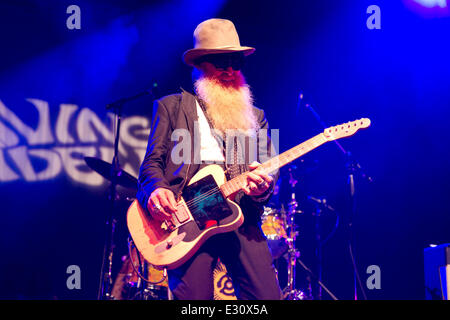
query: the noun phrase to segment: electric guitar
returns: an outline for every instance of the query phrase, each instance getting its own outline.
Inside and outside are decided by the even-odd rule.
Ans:
[[[177,210],[169,220],[161,221],[150,217],[135,199],[127,213],[127,225],[132,238],[137,248],[146,260],[156,268],[160,269],[165,268],[171,269],[176,268],[186,262],[206,240],[215,234],[229,232],[235,230],[241,226],[244,220],[244,216],[238,204],[233,201],[234,197],[247,183],[246,172],[226,182],[225,172],[220,165],[209,165],[198,171],[182,190],[182,195],[177,203]],[[324,143],[353,135],[360,129],[370,127],[370,119],[364,118],[359,120],[328,128],[316,136],[261,164],[258,168],[267,174],[276,170],[318,147]]]

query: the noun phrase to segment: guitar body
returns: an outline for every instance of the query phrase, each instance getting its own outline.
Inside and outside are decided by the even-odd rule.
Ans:
[[[134,201],[127,212],[127,222],[130,233],[137,248],[148,262],[157,268],[164,268],[173,269],[185,263],[207,239],[215,234],[229,232],[238,228],[244,222],[244,217],[240,208],[232,199],[237,192],[247,185],[246,172],[228,181],[221,166],[211,165],[199,170],[196,174],[183,189],[181,198],[177,205],[177,211],[168,221],[160,221],[148,216],[138,202]],[[325,129],[323,132],[281,154],[270,159],[258,167],[262,172],[269,173],[289,163],[326,142],[353,135],[357,130],[370,126],[370,119],[364,118]]]
[[[166,268],[171,269],[176,268],[185,263],[206,240],[215,234],[229,232],[237,229],[244,222],[244,217],[240,208],[237,204],[223,195],[219,187],[226,182],[225,172],[219,165],[210,165],[198,171],[185,187],[182,193],[182,197],[177,205],[177,214],[174,214],[171,221],[160,221],[149,216],[136,199],[127,211],[127,224],[132,238],[138,250],[148,262],[157,268]]]

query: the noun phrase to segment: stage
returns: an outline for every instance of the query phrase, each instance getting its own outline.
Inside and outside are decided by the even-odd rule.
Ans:
[[[274,194],[264,206],[260,224],[269,244],[284,300],[448,300],[448,261],[429,254],[432,249],[440,258],[450,242],[449,168],[450,82],[450,12],[448,1],[276,1],[128,1],[82,0],[74,2],[25,0],[0,2],[0,210],[1,214],[0,251],[0,300],[170,300],[168,272],[152,267],[136,249],[127,224],[127,213],[136,196],[140,166],[148,147],[154,100],[192,90],[193,69],[182,61],[182,54],[193,46],[193,31],[200,22],[212,18],[230,19],[237,28],[241,43],[257,49],[246,58],[242,71],[252,93],[255,106],[264,110],[278,155],[322,134],[308,152],[294,156],[280,170]],[[214,269],[214,300],[236,299],[232,281],[220,261]],[[185,310],[177,309],[180,316],[194,312],[194,303]],[[253,311],[265,315],[261,304]],[[340,127],[351,122],[352,132]],[[195,309],[209,314],[213,309]]]

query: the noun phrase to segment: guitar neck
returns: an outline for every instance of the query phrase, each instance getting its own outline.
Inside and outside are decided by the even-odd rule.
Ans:
[[[300,157],[323,144],[328,141],[322,132],[312,138],[274,157],[260,165],[259,169],[263,171],[263,173],[268,174],[275,171]],[[224,195],[227,197],[239,191],[244,186],[247,184],[246,174],[244,173],[230,180],[221,186],[221,189]]]
[[[272,158],[261,165],[260,168],[264,173],[268,174],[275,171],[293,161],[323,144],[327,141],[322,132],[316,136],[288,150],[275,157]]]

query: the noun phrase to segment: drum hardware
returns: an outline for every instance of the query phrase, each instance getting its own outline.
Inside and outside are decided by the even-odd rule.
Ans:
[[[297,289],[296,288],[296,263],[300,256],[300,251],[296,247],[296,239],[298,235],[297,227],[295,221],[295,215],[303,212],[297,209],[298,204],[295,198],[295,192],[292,192],[291,199],[288,205],[288,211],[283,213],[288,231],[289,229],[288,236],[286,242],[288,246],[287,259],[288,264],[287,269],[287,284],[283,291],[283,298],[286,300],[311,300],[312,298],[311,293],[306,293]],[[292,183],[290,180],[291,187],[295,186],[296,181]]]
[[[269,207],[264,207],[264,211],[261,217],[261,227],[266,237],[273,259],[278,259],[284,254],[285,254],[288,248],[286,240],[287,240],[286,225],[286,220],[285,216],[282,211]]]
[[[281,216],[283,219],[283,226],[288,230],[287,235],[285,238],[288,248],[287,253],[287,282],[286,286],[283,290],[283,298],[286,300],[312,300],[316,298],[321,299],[321,291],[319,291],[319,296],[314,298],[312,287],[312,283],[315,282],[322,288],[335,300],[338,300],[321,281],[321,269],[319,269],[320,278],[315,275],[303,262],[300,258],[300,252],[296,246],[296,240],[299,234],[295,220],[296,216],[303,213],[302,211],[298,209],[299,203],[296,201],[295,186],[298,182],[295,176],[296,167],[292,166],[289,169],[289,183],[291,191],[291,198],[289,203],[287,213],[282,203],[281,208]],[[308,286],[306,291],[297,290],[296,279],[296,268],[297,262],[307,273]],[[334,211],[332,207],[327,204],[325,199],[319,200],[323,208],[324,208]],[[320,237],[318,221],[316,219],[316,235],[319,241],[321,241]],[[322,211],[316,211],[313,215],[318,219]],[[320,255],[315,257],[320,259],[321,262],[321,249],[315,253]],[[329,239],[334,231],[324,241],[320,242],[320,245]],[[311,197],[307,198],[313,201],[318,199]],[[338,218],[335,222],[337,227]]]
[[[149,263],[144,260],[143,262],[141,259],[141,255],[134,246],[135,251],[136,249],[139,267],[141,270],[136,269],[136,266],[132,258],[133,242],[131,239],[128,239],[128,246],[129,254],[132,264],[133,269],[140,279],[152,285],[156,285],[161,283],[165,281],[167,278],[167,269],[163,268],[163,275],[161,279],[155,281],[151,280],[147,277],[143,275],[148,273],[148,271]]]
[[[114,169],[114,165],[100,159],[93,157],[84,157],[85,162],[88,166],[106,179],[112,182],[114,181],[116,184],[132,190],[137,192],[137,186],[138,180],[130,174],[124,170],[119,167],[115,168]]]
[[[138,276],[137,281],[134,285],[136,292],[132,300],[167,300],[168,290],[168,280],[167,269],[163,269],[163,271],[159,271],[154,268],[146,261],[142,259],[141,255],[135,247],[132,240],[128,237],[128,251],[132,268],[135,274]],[[152,273],[150,269],[162,274],[161,278],[153,280],[151,279]],[[138,262],[138,269],[133,258],[133,248],[135,250]]]
[[[113,164],[94,157],[84,157],[86,164],[93,170],[111,182],[109,198],[112,204],[111,212],[106,222],[107,236],[104,247],[103,257],[98,295],[98,299],[112,300],[117,299],[110,293],[113,289],[112,271],[114,243],[114,234],[117,221],[114,215],[116,211],[116,202],[120,199],[115,187],[118,185],[137,191],[137,179],[130,174],[120,168],[117,156],[115,155],[113,159]],[[125,201],[133,201],[135,200],[126,196]],[[117,121],[118,121],[117,129],[120,127],[120,116]],[[116,134],[116,143],[118,143],[118,131]]]
[[[109,300],[113,299],[111,292],[113,288],[112,269],[114,250],[114,234],[117,221],[115,217],[118,196],[116,188],[119,184],[129,188],[137,189],[137,180],[120,168],[119,159],[119,148],[120,130],[122,114],[122,108],[126,103],[148,94],[153,95],[152,89],[150,89],[133,96],[120,99],[105,106],[107,110],[111,110],[115,115],[115,123],[114,151],[111,166],[103,161],[95,158],[85,158],[86,163],[90,166],[97,172],[106,178],[111,181],[109,198],[111,202],[111,209],[109,215],[106,220],[106,232],[107,236],[104,246],[102,264],[99,279],[98,300]]]
[[[298,234],[296,230],[295,215],[303,212],[301,210],[297,210],[298,204],[295,198],[295,193],[293,193],[287,214],[284,213],[287,228],[289,231],[286,241],[289,247],[287,256],[288,264],[288,279],[286,287],[283,290],[283,296],[285,300],[305,300],[322,299],[321,289],[325,290],[333,300],[338,300],[334,294],[323,284],[321,277],[321,248],[316,253],[316,259],[318,259],[319,267],[319,277],[312,272],[300,258],[300,253],[295,245]],[[307,273],[308,286],[307,291],[303,291],[296,289],[296,266],[297,262]],[[337,217],[336,224],[333,231],[327,236],[325,240],[321,240],[319,232],[316,239],[319,241],[319,246],[323,245],[331,236],[334,232],[338,224],[338,214]],[[314,282],[319,286],[318,295],[314,298],[312,287],[312,282]],[[314,214],[317,220],[319,218],[323,210],[319,208]],[[331,206],[327,205],[325,199],[322,200],[322,205],[330,208],[334,210]],[[317,230],[318,225],[316,219],[316,232],[321,230]],[[284,207],[282,205],[282,215],[284,211]]]
[[[111,294],[113,287],[112,271],[114,248],[114,237],[117,220],[116,221],[115,212],[117,212],[117,201],[120,200],[116,188],[119,185],[130,189],[137,190],[137,179],[130,174],[120,168],[117,152],[116,153],[111,164],[100,159],[92,157],[85,157],[84,160],[88,166],[106,179],[111,181],[109,199],[111,202],[111,208],[105,224],[107,236],[104,246],[103,256],[98,294],[98,299],[112,300],[115,299]],[[119,114],[117,128],[120,129],[120,116]],[[115,142],[117,145],[118,141],[118,130],[117,130]],[[117,150],[119,146],[115,146],[115,150]],[[131,200],[126,197],[127,202]]]
[[[298,203],[295,197],[295,187],[298,182],[296,175],[297,166],[291,164],[288,168],[290,191],[291,189],[291,198],[288,204],[288,210],[286,211],[283,204],[281,204],[280,216],[282,221],[282,225],[285,229],[284,234],[285,235],[283,239],[286,246],[286,250],[287,252],[285,256],[287,261],[287,281],[286,286],[282,291],[283,299],[288,300],[310,300],[311,295],[297,289],[296,288],[296,260],[300,257],[300,253],[296,246],[296,240],[298,235],[297,226],[295,222],[295,217],[299,214],[304,213],[298,209]]]
[[[119,300],[173,300],[168,284],[168,277],[166,269],[162,271],[154,268],[147,262],[143,260],[141,255],[135,247],[130,237],[128,240],[128,254],[124,262],[122,273],[128,272],[125,279],[122,277],[115,281],[122,281],[125,285],[118,283],[117,287],[122,286],[124,294],[120,297],[119,288],[114,289]],[[214,300],[237,300],[235,294],[231,279],[224,264],[219,259],[213,271],[214,293]]]
[[[118,148],[119,144],[122,104],[118,104],[114,106],[114,111],[116,115],[114,147],[114,153],[111,166],[110,164],[98,159],[87,157],[84,159],[89,166],[101,175],[111,181],[109,199],[111,202],[111,209],[106,221],[107,236],[104,247],[102,265],[100,275],[100,280],[98,292],[98,300],[110,300],[114,298],[110,295],[113,288],[112,269],[114,249],[114,234],[117,221],[115,215],[118,195],[116,189],[117,185],[122,185],[129,186],[127,184],[131,179],[132,177],[120,168]],[[137,187],[137,183],[133,186]]]

